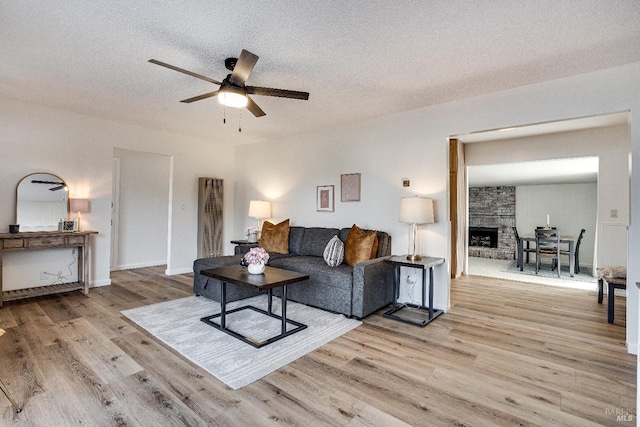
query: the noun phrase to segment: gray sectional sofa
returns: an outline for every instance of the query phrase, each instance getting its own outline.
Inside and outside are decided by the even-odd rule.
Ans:
[[[289,254],[271,253],[268,265],[276,267],[308,274],[310,280],[288,287],[287,292],[288,299],[308,305],[343,314],[350,317],[362,318],[392,302],[392,288],[393,266],[383,261],[391,254],[391,236],[387,233],[377,231],[378,248],[376,258],[359,263],[352,267],[343,262],[338,267],[329,267],[323,257],[323,252],[330,239],[336,235],[345,243],[351,228],[333,228],[300,227],[291,226],[289,230]],[[221,282],[200,274],[202,270],[240,263],[243,254],[233,255],[199,259],[194,262],[194,291],[196,295],[210,298],[219,302]],[[232,301],[257,295],[253,290],[232,286],[227,286],[227,300]],[[279,295],[277,288],[273,294]]]

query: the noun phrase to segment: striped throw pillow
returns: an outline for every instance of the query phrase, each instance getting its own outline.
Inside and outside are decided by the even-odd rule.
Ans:
[[[343,262],[344,256],[344,245],[342,241],[337,237],[339,236],[334,236],[327,244],[324,250],[323,257],[325,261],[329,266],[334,267],[338,266]]]

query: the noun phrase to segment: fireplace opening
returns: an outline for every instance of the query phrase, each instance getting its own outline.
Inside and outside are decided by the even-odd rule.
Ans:
[[[492,248],[497,248],[498,244],[498,228],[484,227],[469,227],[469,246]]]

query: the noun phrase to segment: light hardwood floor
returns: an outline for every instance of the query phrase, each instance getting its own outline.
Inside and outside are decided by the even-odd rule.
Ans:
[[[385,318],[377,313],[366,318],[363,325],[293,363],[236,392],[135,327],[119,314],[120,310],[191,295],[191,275],[165,277],[159,267],[112,273],[112,285],[93,289],[87,297],[78,292],[6,304],[0,311],[0,327],[8,332],[0,338],[0,377],[24,410],[16,415],[7,399],[0,393],[0,425],[27,426],[192,426],[215,425],[224,426],[275,425],[298,426],[436,426],[440,425],[473,426],[521,425],[550,426],[635,425],[636,358],[625,351],[625,299],[616,297],[617,318],[613,325],[606,322],[606,304],[599,306],[595,292],[567,289],[478,277],[464,277],[453,282],[451,310],[423,329]],[[633,417],[633,422],[617,422],[618,417]]]

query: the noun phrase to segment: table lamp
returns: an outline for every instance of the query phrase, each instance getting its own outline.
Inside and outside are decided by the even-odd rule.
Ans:
[[[81,231],[80,216],[81,213],[88,213],[90,210],[90,203],[89,199],[81,199],[69,199],[69,209],[71,213],[77,212],[77,231]]]
[[[256,219],[258,232],[262,231],[261,230],[261,220],[271,217],[271,202],[259,200],[260,201],[250,201],[248,216]]]
[[[416,253],[420,246],[418,239],[418,226],[422,224],[434,223],[433,200],[429,198],[414,196],[416,197],[409,197],[401,198],[400,213],[400,222],[404,222],[410,224],[409,241],[409,249],[407,259],[413,261],[422,259],[420,254]]]

